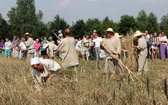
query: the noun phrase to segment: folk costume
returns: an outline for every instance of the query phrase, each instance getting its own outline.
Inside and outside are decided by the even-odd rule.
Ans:
[[[111,52],[113,56],[117,56],[119,57],[121,53],[121,42],[118,36],[113,35],[111,38],[106,39],[104,46]],[[120,72],[120,73],[125,74],[123,69],[121,65],[119,64],[118,60],[120,60],[119,58],[117,59],[110,56],[107,56],[105,62],[105,73],[110,75],[115,74],[115,66],[117,66],[119,68]],[[108,27],[107,32],[110,32],[114,34],[114,32],[112,28],[109,28]]]
[[[136,31],[134,35],[134,37],[139,37],[138,40],[138,45],[137,46],[133,46],[138,49],[138,74],[137,72],[138,75],[142,74],[143,70],[146,71],[148,71],[147,60],[147,55],[148,53],[146,40],[141,36],[144,34],[139,31]]]

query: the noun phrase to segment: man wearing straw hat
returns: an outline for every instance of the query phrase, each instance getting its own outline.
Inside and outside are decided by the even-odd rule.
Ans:
[[[142,37],[143,33],[139,32],[141,31],[137,31],[134,33],[134,37],[137,37],[138,41],[138,45],[136,46],[134,45],[131,47],[136,48],[139,50],[138,53],[138,71],[137,75],[141,75],[142,74],[142,70],[147,71],[148,71],[147,62],[147,44],[145,39],[143,38]]]
[[[25,35],[24,35],[27,40],[25,44],[27,48],[27,58],[28,60],[34,57],[35,52],[34,41],[30,36],[30,34],[29,33],[25,33]]]
[[[113,56],[112,58],[112,56],[108,56],[106,57],[105,66],[105,74],[108,74],[109,76],[109,78],[113,75],[115,74],[115,66],[117,66],[119,68],[120,72],[120,73],[125,74],[123,69],[122,67],[118,62],[119,58],[120,60],[121,48],[121,43],[119,37],[114,35],[115,33],[112,28],[108,28],[107,31],[108,37],[109,37],[106,41],[104,45],[107,49],[105,50],[109,50]]]

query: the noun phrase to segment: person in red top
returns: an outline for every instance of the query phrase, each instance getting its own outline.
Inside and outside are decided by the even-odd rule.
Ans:
[[[36,49],[35,56],[36,57],[40,56],[39,55],[40,49],[40,44],[39,39],[36,39],[35,44],[34,42],[35,51]]]

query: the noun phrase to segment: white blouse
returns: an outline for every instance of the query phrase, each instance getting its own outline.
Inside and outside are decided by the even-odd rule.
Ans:
[[[167,41],[167,37],[165,36],[161,37],[163,36],[159,37],[159,41]]]

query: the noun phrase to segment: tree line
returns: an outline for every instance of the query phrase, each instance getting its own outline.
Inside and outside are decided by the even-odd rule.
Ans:
[[[72,31],[72,35],[76,38],[79,38],[86,34],[90,36],[95,28],[98,31],[100,35],[102,35],[106,34],[106,29],[110,27],[111,27],[115,30],[114,31],[119,33],[120,34],[126,34],[131,32],[129,31],[134,31],[139,30],[143,32],[144,31],[148,29],[149,33],[160,32],[161,30],[165,31],[166,36],[168,33],[168,14],[163,16],[160,23],[157,22],[157,16],[152,12],[148,14],[143,10],[139,11],[139,12],[136,18],[132,16],[126,15],[121,16],[119,22],[115,22],[107,16],[102,20],[101,20],[97,18],[89,18],[89,19],[85,21],[82,19],[80,19],[75,22],[71,25],[70,25],[62,18],[57,14],[54,18],[54,20],[47,23],[44,23],[42,20],[43,16],[43,12],[40,10],[36,13],[35,2],[34,0],[17,0],[17,6],[13,7],[8,11],[7,15],[9,19],[8,21],[3,18],[1,14],[0,15],[0,39],[3,39],[7,37],[10,38],[15,35],[16,36],[22,37],[25,32],[27,32],[31,33],[33,38],[46,37],[47,37],[52,35],[52,30],[57,30],[55,31],[66,29],[64,28],[70,27]]]

